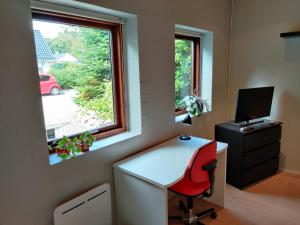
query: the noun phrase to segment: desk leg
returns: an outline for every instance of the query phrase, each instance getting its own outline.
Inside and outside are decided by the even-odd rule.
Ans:
[[[119,170],[118,168],[114,168],[114,172],[116,201],[116,207],[117,225],[168,225],[168,211],[167,190],[160,188],[142,180],[132,176]]]
[[[227,152],[226,150],[222,152],[217,154],[217,168],[215,172],[215,184],[214,194],[209,198],[205,198],[205,200],[206,200],[217,205],[224,208],[225,200],[226,179],[226,164]]]

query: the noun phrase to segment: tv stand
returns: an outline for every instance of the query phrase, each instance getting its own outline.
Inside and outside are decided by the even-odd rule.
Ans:
[[[215,125],[215,140],[228,143],[227,166],[227,183],[241,189],[258,180],[277,172],[279,164],[280,143],[282,126],[281,122],[265,120],[263,122],[253,123],[250,125],[242,126],[238,126],[229,122]]]

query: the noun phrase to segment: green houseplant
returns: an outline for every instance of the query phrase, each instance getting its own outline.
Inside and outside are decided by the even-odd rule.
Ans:
[[[87,131],[85,132],[81,135],[80,134],[78,141],[79,139],[79,144],[81,147],[82,152],[84,152],[89,151],[89,147],[94,143],[96,139],[90,132]]]
[[[75,139],[70,139],[69,137],[65,136],[62,137],[57,143],[48,146],[50,152],[54,150],[55,148],[57,155],[63,159],[71,158],[73,156],[81,152],[81,149],[78,147],[77,142]]]
[[[187,112],[193,116],[199,116],[204,112],[205,108],[207,112],[208,111],[210,110],[210,107],[207,100],[200,96],[195,95],[191,95],[189,96],[185,96],[182,101],[185,103]]]
[[[96,139],[91,133],[87,131],[78,137],[72,138],[66,137],[68,136],[64,136],[56,143],[51,144],[53,145],[48,145],[48,149],[50,154],[56,152],[60,158],[65,159],[70,158],[81,152],[84,152],[89,151],[89,147],[94,143]]]

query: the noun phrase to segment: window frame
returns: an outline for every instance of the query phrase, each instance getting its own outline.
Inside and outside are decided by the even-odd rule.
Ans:
[[[200,80],[201,72],[200,74],[201,69],[200,67],[201,47],[201,39],[202,38],[189,35],[179,33],[175,33],[175,40],[178,39],[192,41],[193,43],[193,53],[192,58],[193,62],[192,69],[193,67],[192,82],[192,89],[193,89],[191,94],[194,94],[199,95],[200,91]],[[184,108],[175,108],[175,114],[176,116],[181,115],[187,113],[185,106]]]
[[[123,132],[127,130],[127,127],[125,115],[126,114],[125,97],[124,93],[125,89],[124,85],[125,73],[124,67],[123,46],[123,41],[122,24],[118,23],[105,21],[97,19],[89,18],[81,16],[76,16],[63,13],[37,9],[32,8],[32,20],[36,19],[38,20],[63,23],[81,26],[88,27],[103,29],[111,31],[111,37],[112,69],[113,73],[112,76],[113,98],[115,121],[113,125],[106,126],[98,129],[89,130],[96,138],[98,140],[115,135]],[[58,139],[48,141],[48,144],[51,145],[57,142],[61,138],[56,138]],[[72,135],[67,136],[73,138],[79,136],[86,131],[81,131],[83,132]]]

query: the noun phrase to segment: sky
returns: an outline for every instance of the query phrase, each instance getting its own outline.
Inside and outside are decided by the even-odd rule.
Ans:
[[[44,38],[48,38],[52,39],[56,37],[60,31],[63,31],[63,29],[71,26],[60,24],[55,23],[51,22],[48,22],[33,20],[33,29],[38,30],[41,32]]]

